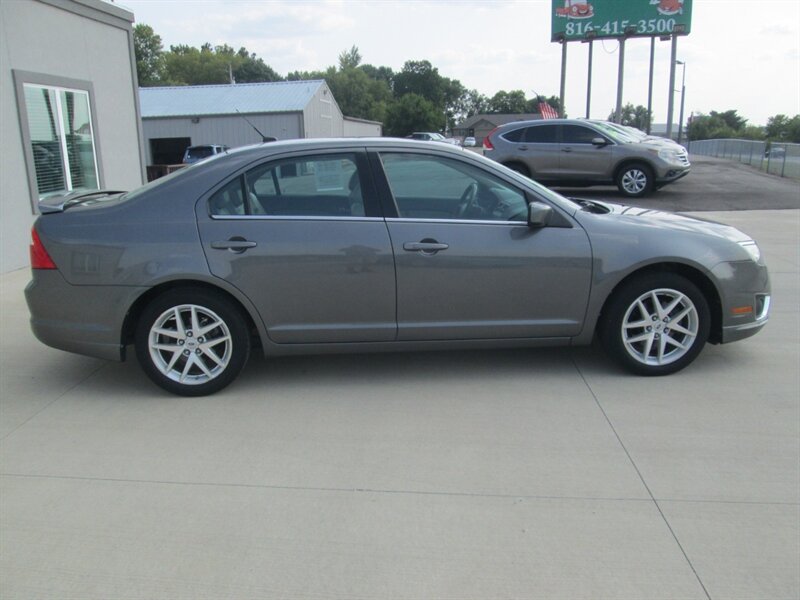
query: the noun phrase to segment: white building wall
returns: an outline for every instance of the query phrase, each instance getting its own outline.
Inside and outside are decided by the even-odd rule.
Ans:
[[[30,228],[35,218],[32,200],[36,192],[30,189],[12,69],[46,76],[91,82],[94,91],[95,141],[102,186],[116,189],[131,189],[143,184],[144,172],[141,151],[135,64],[132,59],[131,13],[97,0],[61,1],[0,1],[0,156],[0,273],[27,266]]]
[[[304,111],[304,138],[310,138],[343,137],[343,116],[327,84],[323,83],[309,102]]]
[[[382,137],[382,123],[344,117],[343,125],[344,129],[343,134],[344,137]]]

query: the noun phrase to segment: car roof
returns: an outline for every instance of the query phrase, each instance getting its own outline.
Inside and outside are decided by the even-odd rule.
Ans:
[[[381,137],[359,137],[357,138],[323,138],[283,140],[234,148],[227,151],[227,155],[241,155],[250,154],[254,156],[266,156],[296,151],[332,149],[362,149],[366,147],[380,148],[384,147],[418,149],[429,149],[434,148],[438,151],[449,151],[461,156],[465,151],[458,147],[426,141],[416,140],[405,138]]]
[[[575,125],[591,123],[591,121],[583,119],[536,119],[534,120],[529,120],[513,121],[499,126],[498,129],[508,129],[514,127],[537,125],[539,126],[565,124],[573,124]]]

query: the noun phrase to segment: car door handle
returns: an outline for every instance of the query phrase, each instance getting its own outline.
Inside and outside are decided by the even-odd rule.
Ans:
[[[562,148],[561,151],[564,152],[568,153],[572,152],[572,149],[570,148]]]
[[[238,237],[233,237],[228,240],[212,242],[211,247],[212,249],[227,250],[238,253],[241,253],[250,248],[256,247],[258,243],[236,236]]]
[[[422,241],[420,242],[407,242],[403,244],[403,249],[407,251],[426,253],[435,253],[439,251],[446,250],[450,247],[445,243],[440,243],[433,241]]]
[[[521,151],[527,151],[528,149],[528,147],[526,146],[520,146],[517,148]]]

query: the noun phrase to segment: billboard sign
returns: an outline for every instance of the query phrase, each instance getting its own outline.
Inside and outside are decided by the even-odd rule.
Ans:
[[[674,34],[689,34],[691,26],[692,0],[552,0],[552,30],[551,41],[562,41],[630,37],[648,37]]]

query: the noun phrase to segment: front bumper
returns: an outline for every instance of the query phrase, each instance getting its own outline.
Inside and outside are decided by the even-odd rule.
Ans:
[[[722,262],[713,269],[713,273],[721,285],[721,302],[722,316],[720,343],[727,343],[747,338],[759,332],[768,321],[772,302],[769,274],[766,266],[752,261]]]
[[[724,326],[722,330],[722,343],[727,343],[736,341],[750,337],[759,332],[769,320],[769,311],[771,303],[771,296],[768,294],[758,294],[756,297],[756,306],[755,319],[751,321],[737,324]],[[758,305],[762,305],[759,311]]]
[[[659,187],[676,181],[684,177],[690,173],[692,167],[672,167],[667,169],[656,178],[656,186]]]

